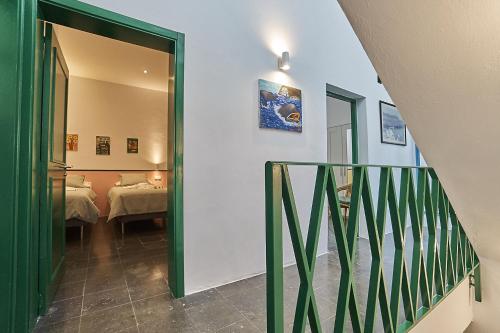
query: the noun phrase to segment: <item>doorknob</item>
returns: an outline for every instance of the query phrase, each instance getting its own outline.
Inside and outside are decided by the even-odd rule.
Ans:
[[[65,170],[65,171],[72,168],[72,166],[64,165],[56,165],[58,166],[54,166],[57,168]]]

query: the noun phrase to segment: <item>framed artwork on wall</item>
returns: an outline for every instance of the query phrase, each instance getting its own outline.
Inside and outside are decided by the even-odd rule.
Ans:
[[[67,134],[66,137],[66,150],[69,151],[78,151],[78,134]]]
[[[259,90],[259,104],[260,128],[269,128],[297,132],[302,132],[302,101],[301,90],[296,88],[264,80],[258,80]]]
[[[406,129],[406,125],[399,112],[395,105],[385,102],[379,100],[380,118],[380,125],[381,141],[382,143],[399,145],[403,146],[407,146]]]
[[[96,136],[96,155],[110,155],[110,137],[108,136]]]
[[[131,153],[136,154],[138,153],[138,138],[127,138],[127,153]]]

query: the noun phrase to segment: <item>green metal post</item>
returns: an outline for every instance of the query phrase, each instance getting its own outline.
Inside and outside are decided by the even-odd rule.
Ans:
[[[268,162],[265,167],[266,220],[266,256],[267,278],[267,332],[284,333],[283,293],[283,251],[282,228],[282,196],[281,175],[282,171],[280,165],[274,165]]]

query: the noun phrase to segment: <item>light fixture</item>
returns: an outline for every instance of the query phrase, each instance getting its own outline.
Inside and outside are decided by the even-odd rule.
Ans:
[[[162,179],[161,175],[155,175],[154,178],[155,181],[161,181]]]
[[[146,69],[144,69],[143,73],[146,74],[148,74],[148,70]]]
[[[278,66],[280,70],[286,71],[290,69],[290,57],[289,52],[285,51],[286,52],[282,52],[282,54],[280,58],[278,60]]]

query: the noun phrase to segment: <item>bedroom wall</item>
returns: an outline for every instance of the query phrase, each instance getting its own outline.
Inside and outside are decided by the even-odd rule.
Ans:
[[[67,151],[67,163],[76,169],[95,170],[156,170],[158,165],[158,169],[165,169],[167,133],[167,93],[160,91],[72,76],[69,81],[67,134],[79,134],[78,151]],[[96,136],[111,136],[111,155],[96,155]],[[127,138],[139,138],[139,154],[127,154]]]
[[[378,100],[391,101],[383,86],[377,83],[377,75],[341,9],[336,1],[320,0],[314,2],[277,0],[191,2],[178,0],[120,1],[84,0],[89,3],[144,21],[181,32],[186,35],[184,106],[184,202],[185,280],[187,294],[265,272],[264,165],[266,160],[327,161],[326,83],[366,96],[362,104],[364,110],[360,117],[366,120],[362,126],[371,130],[363,136],[379,145]],[[303,102],[303,134],[259,128],[257,79],[264,79],[294,86],[302,90]],[[303,230],[305,230],[309,214],[314,172],[295,170],[294,188]],[[397,146],[385,146],[377,150],[360,137],[367,150],[363,156],[377,162],[402,156]],[[277,56],[283,51],[290,51],[291,69],[286,73],[277,70]],[[327,252],[327,232],[325,219],[317,254]],[[285,261],[294,261],[287,228],[285,224]]]

